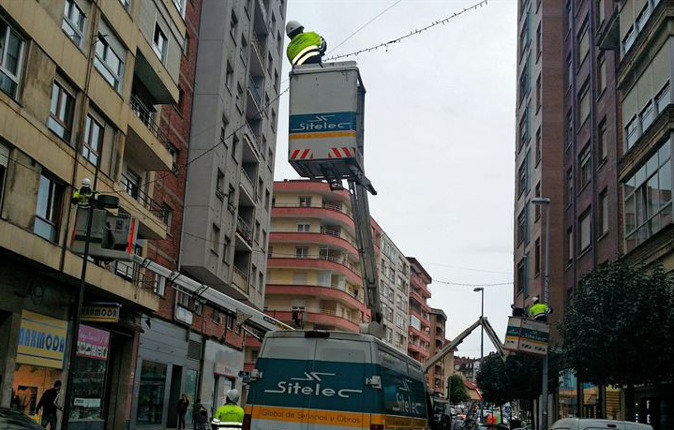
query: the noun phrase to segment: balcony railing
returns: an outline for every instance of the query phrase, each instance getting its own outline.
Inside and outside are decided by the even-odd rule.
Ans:
[[[343,312],[340,313],[333,309],[320,309],[320,313],[323,314],[337,317],[345,319],[356,324],[359,324],[363,321],[361,321],[357,318],[352,317],[351,315],[347,315]]]
[[[152,114],[137,96],[132,95],[130,102],[131,109],[135,114],[146,126],[157,139],[168,149],[170,149],[171,143],[168,137],[161,129],[159,125],[154,120]]]
[[[268,254],[268,258],[291,259],[317,260],[330,261],[343,266],[347,268],[360,277],[360,272],[359,268],[351,264],[349,264],[348,259],[344,256],[318,255],[301,255],[279,254],[271,252],[273,253]]]
[[[161,219],[163,219],[164,213],[162,206],[145,192],[140,185],[136,183],[137,179],[133,178],[122,172],[122,184],[126,193],[141,204],[146,209]]]
[[[252,230],[251,225],[240,216],[237,216],[236,230],[249,244],[252,240],[253,233]]]
[[[236,273],[247,282],[248,278],[248,274],[241,269],[235,265],[233,267],[234,272]]]
[[[251,77],[249,77],[249,82],[248,89],[257,105],[257,111],[263,110],[263,98],[262,89],[260,84],[255,82],[255,80]]]
[[[350,217],[353,215],[351,209],[343,205],[341,207],[334,204],[328,203],[324,203],[320,205],[309,205],[289,204],[275,203],[273,207],[284,208],[313,208],[326,209],[342,213],[347,215]]]
[[[243,179],[244,178],[250,186],[253,192],[254,195],[255,191],[255,186],[253,181],[248,174],[245,169],[241,169]]]
[[[262,45],[259,40],[255,34],[253,34],[251,38],[251,42],[254,50],[259,60],[263,67],[264,68],[266,68],[267,62],[267,60],[264,54],[265,50],[262,49]]]
[[[258,158],[262,156],[265,148],[263,148],[261,134],[257,132],[251,127],[249,123],[246,123],[246,130],[253,144],[254,149],[258,152]]]

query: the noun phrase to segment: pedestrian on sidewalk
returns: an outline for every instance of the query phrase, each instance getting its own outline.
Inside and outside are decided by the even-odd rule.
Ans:
[[[189,398],[184,392],[178,402],[177,410],[178,416],[178,429],[185,429],[185,418],[189,405]]]
[[[48,424],[50,426],[50,430],[56,430],[58,418],[57,417],[57,409],[61,409],[57,404],[62,384],[60,380],[56,380],[54,383],[52,388],[46,390],[42,395],[36,407],[36,413],[42,408],[42,412],[41,425],[46,429]]]
[[[206,409],[202,404],[200,398],[198,397],[192,407],[193,430],[206,430],[208,421],[208,413]]]

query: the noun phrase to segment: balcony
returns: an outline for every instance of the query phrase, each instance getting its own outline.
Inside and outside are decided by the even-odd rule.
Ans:
[[[237,216],[236,231],[238,235],[244,239],[247,244],[252,246],[253,232],[251,225],[245,220],[241,216]]]
[[[249,76],[249,79],[247,88],[248,102],[246,106],[246,118],[249,119],[256,118],[259,116],[266,115],[264,109],[265,105],[264,92],[264,77],[259,77]]]
[[[130,178],[126,174],[122,174],[121,181],[121,188],[123,192],[119,192],[120,202],[120,208],[125,212],[139,219],[139,228],[138,232],[140,237],[148,239],[157,239],[162,240],[166,238],[167,225],[163,222],[163,211],[161,205],[150,197],[141,187],[135,184],[135,178]]]
[[[367,308],[362,301],[345,291],[336,288],[316,285],[299,285],[294,283],[292,284],[267,284],[265,291],[267,296],[277,295],[285,297],[296,296],[307,296],[318,299],[328,299],[337,301],[353,309],[367,313]]]
[[[418,276],[412,276],[410,277],[411,281],[411,285],[413,290],[417,290],[418,294],[426,298],[430,298],[431,296],[430,290],[429,290],[427,285],[424,284]]]
[[[321,245],[325,245],[338,248],[343,251],[348,253],[356,259],[360,258],[354,241],[341,236],[323,232],[319,233],[315,232],[289,232],[275,231],[270,233],[270,243],[288,243],[303,244],[308,243]]]
[[[234,264],[232,274],[232,285],[236,288],[247,297],[249,290],[248,276],[245,272],[235,265]]]
[[[350,210],[344,206],[339,210],[321,205],[301,206],[298,204],[282,204],[276,203],[272,209],[272,217],[283,218],[311,218],[321,220],[330,220],[337,223],[340,227],[345,229],[354,236],[355,234],[355,228]]]
[[[359,324],[354,322],[347,318],[327,313],[313,312],[304,311],[304,323],[319,324],[317,325],[335,327],[336,329],[351,332],[359,332],[360,327]],[[292,325],[292,318],[291,311],[265,311],[266,314],[288,324]]]
[[[240,183],[243,189],[247,192],[249,197],[253,202],[255,201],[256,189],[255,185],[253,181],[247,172],[245,168],[241,168],[241,179]]]
[[[262,147],[262,137],[258,130],[257,132],[251,127],[250,121],[245,124],[243,138],[244,136],[244,141],[248,144],[250,151],[255,157],[257,162],[261,162],[260,161],[264,152],[267,149]]]
[[[430,326],[430,322],[428,318],[428,314],[420,310],[410,306],[409,310],[410,314],[416,316],[422,323],[424,326],[429,327]]]
[[[166,104],[173,105],[177,104],[179,96],[179,91],[177,81],[169,73],[165,66],[161,62],[157,56],[153,48],[139,28],[137,38],[137,47],[134,73],[147,89],[155,101],[159,104]]]
[[[426,303],[426,298],[422,297],[414,288],[410,290],[410,298],[414,298],[426,312],[430,312],[431,311],[431,307]]]
[[[414,327],[410,325],[409,328],[409,332],[410,336],[415,336],[420,338],[427,342],[430,342],[430,335],[423,330],[418,330]]]
[[[324,256],[318,255],[308,256],[297,256],[293,257],[285,256],[280,256],[273,253],[268,259],[267,264],[268,268],[297,268],[321,270],[330,270],[345,275],[347,280],[352,284],[361,285],[362,281],[360,273],[358,268],[354,266],[350,266],[343,258],[339,258],[332,256]]]
[[[173,168],[173,159],[171,154],[168,149],[170,144],[169,140],[154,120],[151,112],[150,112],[138,97],[132,96],[130,103],[129,127],[128,129],[125,152],[140,163],[148,170],[154,171],[163,170],[169,170]]]
[[[418,343],[413,342],[409,342],[408,345],[408,351],[411,351],[417,353],[420,357],[425,358],[427,359],[430,355],[429,351]]]
[[[254,31],[251,38],[252,52],[251,71],[256,74],[262,75],[267,66],[267,60],[265,46],[266,48],[266,39],[261,40],[258,36]]]

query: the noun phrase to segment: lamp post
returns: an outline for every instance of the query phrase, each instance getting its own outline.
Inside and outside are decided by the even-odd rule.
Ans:
[[[532,204],[544,206],[546,211],[545,224],[545,239],[544,262],[544,267],[543,303],[549,306],[549,248],[550,242],[549,238],[550,222],[550,207],[551,199],[538,197],[530,200]],[[548,355],[543,356],[542,373],[542,382],[541,415],[542,417],[540,426],[540,430],[547,430],[548,426]]]
[[[473,292],[480,292],[481,294],[481,322],[484,318],[484,288],[480,287],[474,288]],[[481,323],[481,358],[480,365],[484,355],[484,327]]]

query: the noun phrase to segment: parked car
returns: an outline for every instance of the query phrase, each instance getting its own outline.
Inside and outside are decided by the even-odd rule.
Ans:
[[[652,426],[645,424],[623,421],[612,420],[594,419],[567,418],[555,422],[551,428],[551,430],[597,430],[601,429],[622,430],[653,430]]]
[[[44,430],[43,427],[38,424],[26,415],[21,412],[8,408],[0,407],[0,429],[7,430]]]

